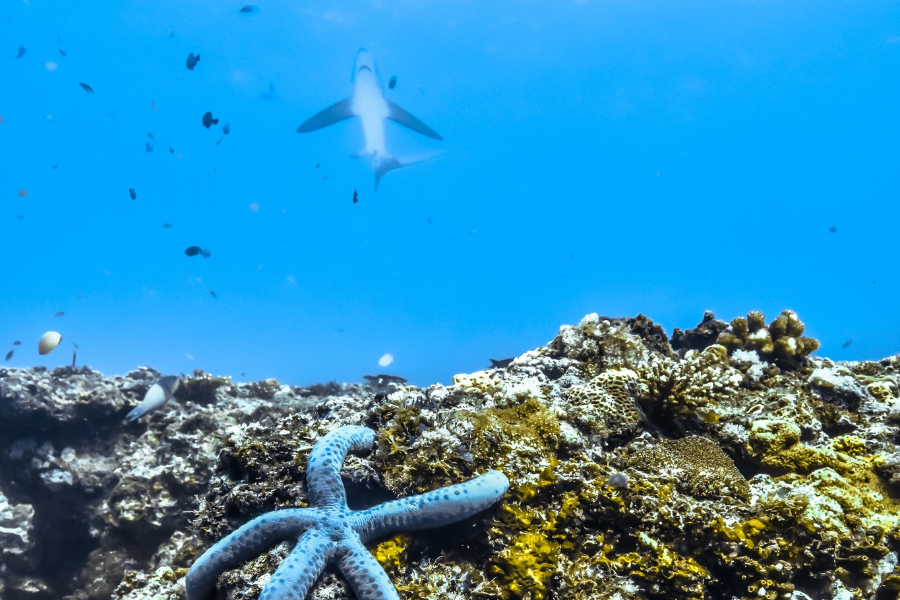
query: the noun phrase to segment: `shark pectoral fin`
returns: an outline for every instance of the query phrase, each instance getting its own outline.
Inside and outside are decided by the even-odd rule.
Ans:
[[[317,113],[302,123],[297,129],[297,133],[305,133],[315,131],[334,124],[353,116],[352,107],[352,98],[347,98]]]
[[[410,113],[389,100],[385,99],[390,111],[388,118],[410,129],[433,139],[440,140],[444,139],[439,134]]]

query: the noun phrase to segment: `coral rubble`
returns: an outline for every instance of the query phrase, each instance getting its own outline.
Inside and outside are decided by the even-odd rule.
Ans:
[[[309,506],[305,466],[314,442],[342,425],[363,425],[377,431],[372,452],[348,457],[341,474],[353,510],[469,480],[477,474],[497,468],[509,478],[510,490],[496,506],[452,527],[394,534],[369,546],[403,599],[423,598],[524,600],[781,598],[886,599],[900,594],[900,356],[873,362],[838,363],[811,355],[817,347],[795,314],[787,310],[767,325],[759,312],[724,323],[708,313],[697,328],[668,336],[646,317],[617,319],[588,315],[576,326],[564,326],[548,345],[525,353],[503,368],[458,375],[451,384],[419,388],[398,382],[390,386],[336,385],[293,388],[272,380],[245,385],[201,374],[188,378],[171,403],[141,423],[125,424],[124,416],[159,374],[147,369],[109,379],[87,369],[30,370],[0,369],[0,594],[5,599],[182,599],[187,568],[211,544],[257,516],[276,509]],[[218,578],[219,598],[255,599],[291,548],[283,544]],[[309,594],[311,600],[353,598],[345,581],[328,569]]]

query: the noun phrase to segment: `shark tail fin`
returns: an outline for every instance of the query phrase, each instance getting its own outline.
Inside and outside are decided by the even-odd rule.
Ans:
[[[387,173],[405,166],[411,163],[401,161],[395,157],[385,157],[375,161],[374,169],[375,173],[374,190],[377,191],[381,178]]]

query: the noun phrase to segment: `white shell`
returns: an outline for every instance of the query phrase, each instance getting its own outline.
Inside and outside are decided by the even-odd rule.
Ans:
[[[56,348],[62,340],[62,336],[60,333],[53,331],[47,331],[40,339],[38,345],[39,355],[46,355]]]

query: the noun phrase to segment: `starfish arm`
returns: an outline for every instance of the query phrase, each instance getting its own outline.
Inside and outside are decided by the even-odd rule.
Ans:
[[[498,501],[509,487],[509,481],[501,471],[492,470],[470,481],[438,489],[433,491],[388,502],[355,514],[357,521],[356,528],[363,543],[370,540],[395,531],[438,527],[462,520],[486,509]]]
[[[194,562],[186,577],[186,600],[208,600],[219,576],[223,571],[233,568],[254,557],[281,541],[297,537],[303,531],[317,521],[316,511],[305,509],[288,509],[270,512],[250,521],[216,543]]]
[[[346,493],[340,476],[341,466],[349,451],[357,451],[370,448],[374,441],[374,432],[368,428],[356,426],[345,426],[327,434],[315,444],[309,456],[307,468],[307,488],[310,505],[317,508],[328,507],[339,507],[346,508]]]
[[[289,555],[281,563],[259,596],[259,600],[303,600],[335,552],[336,546],[329,536],[317,528],[313,528],[308,530],[302,535]]]
[[[345,552],[338,563],[338,567],[352,588],[358,600],[399,600],[399,597],[387,574],[379,563],[357,538],[342,541],[342,548]]]

